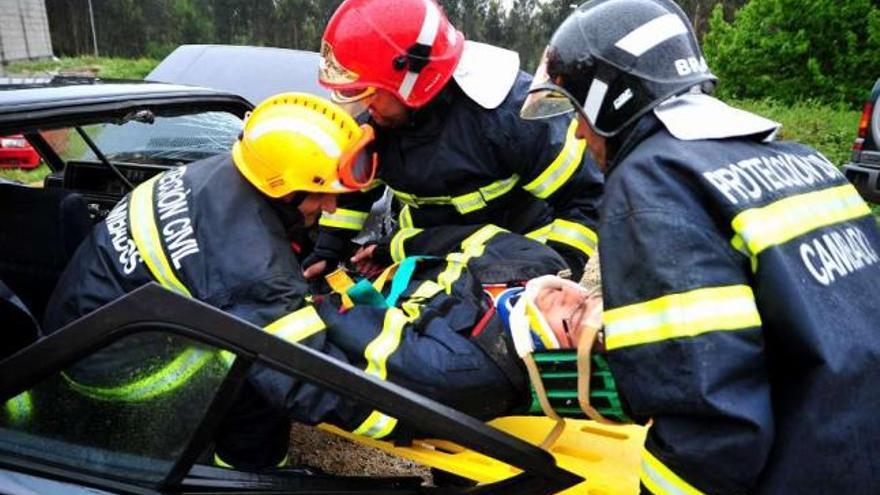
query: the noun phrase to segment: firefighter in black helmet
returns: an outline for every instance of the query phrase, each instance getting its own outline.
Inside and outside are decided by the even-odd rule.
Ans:
[[[573,111],[579,119],[578,136],[588,140],[591,153],[607,175],[599,230],[605,311],[603,347],[629,417],[652,422],[643,454],[641,474],[642,490],[656,494],[703,493],[880,493],[880,425],[873,415],[880,403],[880,334],[871,298],[880,279],[880,234],[868,207],[833,165],[816,150],[797,144],[774,142],[779,124],[724,104],[707,93],[716,80],[707,66],[688,20],[677,5],[668,0],[593,0],[576,9],[551,38],[521,116],[536,119]]]

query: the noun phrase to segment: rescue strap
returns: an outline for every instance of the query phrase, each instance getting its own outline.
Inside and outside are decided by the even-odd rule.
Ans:
[[[581,406],[581,396],[588,396],[590,405],[600,415],[622,423],[632,423],[624,411],[617,389],[616,384],[605,357],[601,354],[593,352],[590,357],[591,367],[589,375],[589,391],[578,385],[581,374],[578,369],[577,352],[570,350],[539,351],[533,355],[546,391],[550,405],[560,416],[575,418],[589,417]],[[532,400],[529,410],[530,414],[543,414],[539,399],[532,389]]]
[[[585,325],[582,330],[574,357],[576,384],[575,393],[571,393],[570,389],[561,391],[554,390],[555,398],[567,401],[575,399],[580,410],[590,419],[600,423],[612,425],[621,423],[619,421],[606,418],[591,403],[591,382],[592,376],[591,363],[593,359],[592,347],[601,328],[599,325]],[[559,412],[553,406],[550,393],[544,383],[544,376],[536,361],[536,356],[554,352],[543,351],[539,353],[529,353],[523,357],[532,386],[533,396],[533,410],[536,404],[545,415],[555,420],[556,424],[541,443],[541,448],[550,449],[564,429],[564,421]],[[547,378],[557,379],[571,377],[559,376],[558,371],[548,372]],[[614,387],[613,401],[619,408],[620,402]],[[616,419],[622,419],[623,414],[621,409]],[[609,412],[617,412],[616,408]],[[569,353],[572,351],[561,351]]]
[[[355,283],[347,274],[338,270],[325,277],[332,289],[343,297],[343,307],[349,309],[345,305],[345,299],[350,300],[352,305],[363,305],[377,307],[395,307],[398,300],[408,287],[416,268],[418,261],[428,257],[422,256],[411,256],[386,268],[375,281],[371,283],[366,279],[362,279]],[[391,285],[387,296],[383,296],[381,292],[390,277]]]
[[[453,206],[462,215],[468,214],[486,207],[488,203],[506,194],[513,189],[520,179],[519,175],[515,174],[510,177],[493,182],[473,192],[455,196],[419,196],[394,189],[391,189],[394,195],[404,204],[415,208],[423,206]]]

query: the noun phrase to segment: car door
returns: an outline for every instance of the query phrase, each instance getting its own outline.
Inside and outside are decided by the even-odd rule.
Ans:
[[[217,426],[249,370],[256,362],[327,388],[404,421],[419,424],[425,432],[500,460],[523,472],[506,480],[465,490],[469,493],[550,494],[574,485],[583,479],[556,466],[551,454],[463,414],[307,348],[285,342],[249,324],[192,299],[184,298],[150,283],[7,358],[0,363],[0,484],[8,476],[22,476],[119,493],[193,493],[202,491],[235,489],[248,493],[429,493],[439,489],[420,486],[420,478],[355,478],[320,476],[297,469],[257,474],[197,465],[197,460],[206,450]],[[158,382],[131,381],[142,389],[124,399],[78,386],[74,383],[78,365],[102,351],[125,345],[173,346],[189,352],[188,367],[162,371]],[[108,374],[124,369],[108,367]]]

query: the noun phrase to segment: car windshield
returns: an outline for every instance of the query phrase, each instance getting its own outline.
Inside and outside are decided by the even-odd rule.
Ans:
[[[158,116],[144,110],[131,114],[121,123],[102,123],[83,126],[82,130],[93,140],[100,151],[111,161],[121,162],[167,164],[188,163],[228,151],[242,130],[242,118],[230,113],[216,111],[174,116]],[[65,161],[95,161],[99,159],[78,133],[75,127],[40,131],[42,135],[59,156]]]

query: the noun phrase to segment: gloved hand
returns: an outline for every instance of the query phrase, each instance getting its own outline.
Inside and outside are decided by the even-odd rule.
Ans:
[[[364,245],[357,250],[350,260],[358,272],[368,277],[372,274],[379,273],[393,262],[390,255],[388,239],[383,238],[374,243]]]

